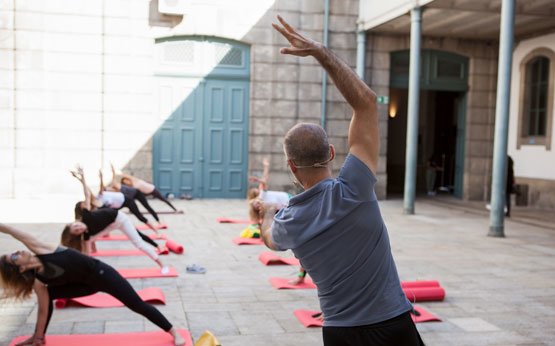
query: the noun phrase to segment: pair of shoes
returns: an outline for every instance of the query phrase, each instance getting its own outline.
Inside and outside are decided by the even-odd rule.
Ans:
[[[193,264],[186,267],[186,271],[189,273],[198,274],[202,274],[206,273],[206,269],[196,264]]]
[[[163,266],[161,270],[161,274],[164,275],[165,275],[169,274],[170,270],[168,266]]]

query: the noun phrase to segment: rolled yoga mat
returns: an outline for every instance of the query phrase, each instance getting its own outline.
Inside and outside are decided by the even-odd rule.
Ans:
[[[289,278],[280,278],[272,277],[269,281],[274,288],[281,289],[315,289],[316,285],[313,283],[311,279],[307,278],[306,277],[304,283],[297,285],[295,285],[288,283],[293,279]]]
[[[151,230],[151,228],[144,224],[138,224],[140,225],[135,225],[135,228],[138,230]],[[158,224],[153,227],[158,230],[162,229],[166,229],[168,228],[167,224],[161,223],[163,224]]]
[[[120,275],[126,279],[141,278],[152,278],[173,277],[177,277],[178,274],[175,268],[169,266],[169,271],[166,275],[161,273],[161,268],[157,267],[150,268],[137,268],[119,269],[117,270]]]
[[[438,301],[443,301],[445,297],[445,290],[440,287],[418,287],[416,288],[403,288],[404,293],[410,302]]]
[[[99,250],[96,252],[91,253],[90,256],[94,257],[98,257],[121,256],[146,256],[147,254],[137,249],[112,249],[110,250]],[[159,252],[158,251],[156,252],[160,255],[167,255],[169,252],[167,248],[166,248]]]
[[[230,218],[220,217],[215,220],[219,223],[228,223],[247,224],[252,224],[252,221],[247,219],[236,219]]]
[[[232,239],[233,243],[237,244],[238,245],[263,245],[264,243],[262,239],[260,238],[247,238],[237,237]]]
[[[102,293],[97,293],[92,295],[82,297],[66,299],[56,299],[55,304],[56,308],[63,308],[70,305],[75,305],[85,307],[99,308],[118,307],[124,306],[124,304],[114,297],[108,294]],[[140,298],[145,302],[153,304],[161,304],[165,305],[165,297],[161,289],[156,287],[136,291]]]
[[[165,245],[169,250],[169,251],[173,252],[177,254],[183,254],[184,250],[183,246],[182,246],[171,240],[167,240]]]
[[[129,240],[129,239],[126,235],[122,234],[108,234],[110,235],[100,237],[95,239],[95,241],[120,241]],[[168,237],[164,234],[149,234],[148,237],[153,240],[164,240]]]
[[[430,280],[426,281],[427,280],[423,280],[421,281],[402,281],[401,283],[401,287],[404,288],[413,288],[432,287],[441,287],[438,281],[434,280]]]
[[[128,333],[106,334],[82,334],[60,335],[51,335],[47,334],[45,339],[48,346],[76,346],[74,345],[85,346],[113,345],[124,346],[173,346],[173,339],[169,333],[162,331],[156,331],[154,332],[140,332]],[[190,334],[187,330],[182,329],[177,330],[186,341],[185,346],[194,346]],[[29,338],[29,335],[14,338],[8,346],[13,346]]]
[[[270,251],[265,251],[267,252],[262,252],[259,256],[259,260],[265,265],[300,265],[300,263],[298,259],[294,258],[287,258],[281,257]]]

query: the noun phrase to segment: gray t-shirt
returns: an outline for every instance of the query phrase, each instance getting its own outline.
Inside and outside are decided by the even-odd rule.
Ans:
[[[411,306],[401,288],[397,271],[391,252],[387,230],[381,215],[374,189],[377,180],[369,168],[354,155],[348,155],[338,177],[334,179],[326,179],[302,193],[291,198],[289,205],[278,212],[272,225],[272,236],[275,246],[281,250],[291,249],[316,284],[321,307],[325,317],[324,326],[343,327],[359,326],[381,322],[395,317],[410,310]]]

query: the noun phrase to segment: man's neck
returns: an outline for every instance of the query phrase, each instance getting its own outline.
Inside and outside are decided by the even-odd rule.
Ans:
[[[323,180],[327,179],[332,177],[330,168],[313,168],[313,169],[302,177],[302,184],[305,190],[307,190],[314,186]]]

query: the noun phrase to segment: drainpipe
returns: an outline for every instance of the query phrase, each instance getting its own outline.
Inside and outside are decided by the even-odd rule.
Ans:
[[[405,177],[404,188],[404,213],[410,215],[414,214],[416,182],[418,134],[420,81],[420,73],[421,33],[422,12],[420,7],[416,7],[411,10],[410,58],[408,109],[406,152]]]
[[[490,226],[488,236],[497,237],[504,237],[504,214],[506,187],[507,157],[507,143],[509,116],[511,73],[512,64],[515,4],[515,0],[503,0],[502,4],[501,15],[500,41],[498,71],[495,127],[492,185],[490,220]]]
[[[365,63],[366,38],[366,31],[359,31],[357,34],[357,60],[356,71],[358,76],[364,81]]]
[[[322,78],[321,109],[321,125],[325,130],[326,126],[327,102],[327,71],[323,70]],[[330,0],[324,0],[324,18],[323,41],[323,45],[327,47],[328,45],[329,16]]]

